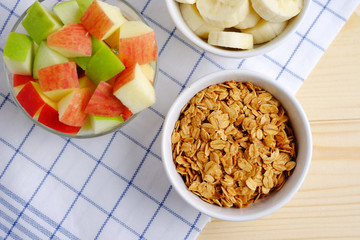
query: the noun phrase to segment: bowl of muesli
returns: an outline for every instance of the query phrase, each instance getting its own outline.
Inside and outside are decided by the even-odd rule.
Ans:
[[[312,152],[312,141],[311,132],[308,120],[304,111],[295,97],[282,88],[276,81],[260,73],[244,70],[222,70],[202,77],[184,90],[177,98],[170,108],[165,119],[162,135],[162,157],[165,171],[175,189],[185,201],[203,213],[211,217],[231,221],[247,221],[263,217],[272,213],[286,204],[296,193],[300,188],[307,174],[310,165]]]

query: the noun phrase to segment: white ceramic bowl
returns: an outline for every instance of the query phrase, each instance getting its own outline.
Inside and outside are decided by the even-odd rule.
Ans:
[[[311,132],[308,120],[301,106],[293,96],[287,92],[273,80],[266,76],[255,72],[242,70],[223,70],[205,76],[200,79],[184,90],[177,98],[168,112],[164,123],[162,135],[162,159],[166,173],[175,189],[183,199],[195,208],[204,213],[214,218],[231,221],[246,221],[260,218],[272,213],[280,208],[288,202],[295,194],[298,191],[306,176],[310,165],[312,153],[312,141]],[[280,101],[287,112],[291,124],[294,131],[296,142],[296,160],[297,164],[293,172],[287,180],[282,189],[276,192],[272,192],[269,196],[257,201],[246,208],[241,209],[235,208],[226,208],[211,204],[202,200],[196,195],[188,190],[181,176],[177,171],[172,157],[171,142],[171,137],[175,123],[178,120],[180,111],[185,105],[195,94],[211,85],[221,83],[228,80],[232,80],[245,82],[249,81],[269,92]]]
[[[196,45],[206,51],[220,56],[234,58],[246,58],[258,55],[264,54],[281,45],[298,27],[305,17],[308,11],[310,6],[311,0],[304,0],[304,6],[301,12],[297,16],[290,20],[290,22],[282,33],[274,39],[266,43],[257,45],[254,46],[254,49],[248,50],[232,50],[221,48],[216,47],[209,44],[205,41],[196,35],[188,26],[185,22],[180,11],[178,2],[175,0],[165,0],[167,7],[169,13],[173,21],[177,28],[188,40]]]

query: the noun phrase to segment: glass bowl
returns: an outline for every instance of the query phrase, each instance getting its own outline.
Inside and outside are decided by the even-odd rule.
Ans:
[[[122,123],[110,129],[96,134],[88,131],[80,132],[77,134],[70,134],[61,132],[51,128],[39,122],[28,114],[18,101],[16,97],[16,93],[13,87],[13,75],[8,69],[4,62],[4,67],[6,75],[7,81],[11,96],[16,104],[23,113],[35,124],[50,132],[64,137],[77,138],[89,138],[101,136],[118,130],[123,127],[134,119],[139,113],[133,115]],[[139,11],[126,1],[120,0],[106,0],[106,3],[119,7],[124,17],[129,20],[134,20],[141,21],[148,25],[149,25]],[[26,15],[26,10],[19,18],[12,28],[11,32],[27,33],[21,23]],[[51,9],[56,5],[67,1],[63,0],[42,0],[38,1],[44,6]],[[154,79],[153,84],[155,87],[158,68],[157,60],[149,64],[154,68]]]

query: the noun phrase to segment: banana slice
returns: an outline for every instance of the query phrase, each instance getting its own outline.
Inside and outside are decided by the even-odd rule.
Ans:
[[[231,48],[242,49],[252,49],[253,47],[253,35],[244,33],[236,32],[215,31],[211,31],[209,34],[208,39],[208,43],[212,45]]]
[[[238,24],[234,26],[234,28],[241,29],[245,29],[249,28],[254,27],[261,18],[254,10],[251,4],[251,2],[252,1],[248,0],[249,4],[249,12],[243,20],[238,23]]]
[[[223,28],[218,28],[213,26],[209,24],[204,21],[195,5],[196,4],[180,4],[179,7],[180,7],[180,11],[182,15],[184,20],[191,30],[197,35],[202,38],[207,38],[209,34],[210,31],[219,30],[223,30]]]
[[[196,0],[176,0],[177,2],[187,4],[192,4],[196,3]]]
[[[251,34],[253,36],[254,44],[259,44],[267,42],[273,39],[277,36],[284,30],[287,25],[287,21],[284,22],[274,23],[266,21],[262,19],[252,28],[242,30],[243,33]]]
[[[245,18],[249,11],[249,4],[248,0],[197,0],[196,5],[201,15],[206,22],[216,27],[223,28],[227,28],[232,27],[239,23],[239,22]]]
[[[264,19],[267,21],[272,22],[281,22],[286,21],[295,16],[302,10],[304,2],[303,0],[251,0],[252,2],[252,6],[257,13]]]

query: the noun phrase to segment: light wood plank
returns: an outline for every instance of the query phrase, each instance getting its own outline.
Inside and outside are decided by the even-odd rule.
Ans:
[[[207,224],[197,240],[211,240],[220,239],[224,240],[243,239],[346,239],[360,239],[360,179],[359,175],[360,163],[360,120],[355,121],[343,121],[317,122],[311,124],[314,142],[314,155],[308,176],[300,190],[291,201],[278,211],[268,216],[258,220],[247,222],[229,222],[214,220]],[[335,156],[328,152],[336,152]],[[332,151],[335,146],[336,151]]]
[[[360,119],[360,49],[359,45],[360,27],[360,15],[354,14],[345,25],[340,33],[327,50],[322,58],[308,78],[301,87],[296,96],[302,105],[310,120],[328,120],[351,119]]]

